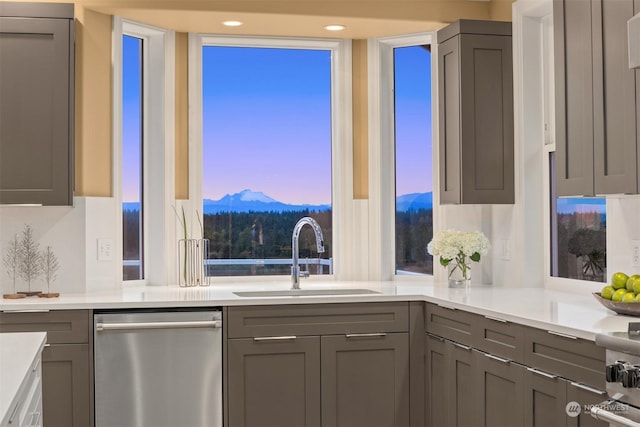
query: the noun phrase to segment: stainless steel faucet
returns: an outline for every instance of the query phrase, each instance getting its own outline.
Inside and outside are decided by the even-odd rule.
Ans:
[[[317,249],[317,253],[322,253],[325,251],[323,239],[323,234],[320,226],[317,221],[310,217],[303,217],[295,224],[292,236],[292,262],[291,273],[292,289],[296,290],[300,289],[299,284],[300,271],[299,262],[299,237],[301,230],[306,223],[311,226],[315,234]]]

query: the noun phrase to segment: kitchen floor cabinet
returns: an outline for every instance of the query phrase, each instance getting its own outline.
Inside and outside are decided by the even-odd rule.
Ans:
[[[409,358],[408,303],[370,303],[366,304],[337,304],[231,307],[227,308],[227,383],[228,426],[333,426],[337,425],[362,426],[400,426],[409,424]]]
[[[627,20],[640,10],[640,4],[633,0],[553,0],[556,133],[556,179],[558,196],[589,196],[620,193],[637,194],[640,190],[638,171],[639,158],[636,122],[640,112],[638,108],[636,72],[628,68]]]
[[[460,20],[437,32],[439,79],[439,127],[440,201],[446,204],[503,204],[514,203],[514,149],[511,22]]]
[[[586,412],[585,405],[603,402],[606,397],[604,390],[604,351],[592,342],[573,337],[516,324],[499,319],[426,303],[425,336],[426,426],[544,426],[607,425],[594,419]],[[583,410],[577,418],[569,417],[565,410],[567,403],[577,401]],[[454,341],[452,337],[462,339],[464,343]]]
[[[47,332],[47,344],[42,355],[43,422],[44,427],[82,427],[93,426],[92,363],[92,353],[90,341],[89,326],[90,313],[86,310],[60,310],[49,312],[0,312],[0,332],[29,332],[38,331]]]
[[[0,204],[72,205],[73,190],[74,86],[74,4],[12,2],[0,2]]]

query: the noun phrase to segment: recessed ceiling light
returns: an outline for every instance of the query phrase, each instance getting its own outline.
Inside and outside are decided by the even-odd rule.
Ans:
[[[243,22],[239,21],[229,20],[230,21],[225,21],[224,20],[223,25],[231,27],[234,27],[243,25]]]
[[[343,25],[337,25],[333,24],[335,25],[328,25],[324,27],[325,30],[332,31],[340,31],[345,29],[346,27]]]

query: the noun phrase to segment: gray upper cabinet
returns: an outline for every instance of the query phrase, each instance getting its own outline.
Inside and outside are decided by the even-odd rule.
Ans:
[[[639,190],[637,168],[638,163],[636,119],[638,112],[636,106],[636,73],[628,68],[626,22],[639,10],[637,1],[634,9],[634,0],[554,0],[554,42],[556,129],[556,182],[558,196],[589,196],[620,193],[637,194]]]
[[[438,50],[440,201],[445,204],[514,204],[514,151],[511,23],[505,22],[460,20],[437,32]]]
[[[72,205],[74,114],[74,19],[73,4],[0,2],[0,204],[21,204]]]

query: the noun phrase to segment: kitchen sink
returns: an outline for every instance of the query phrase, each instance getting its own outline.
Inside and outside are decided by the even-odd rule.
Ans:
[[[287,290],[276,290],[254,291],[246,291],[232,292],[236,295],[242,297],[271,297],[294,296],[312,296],[335,295],[355,295],[376,294],[380,294],[381,292],[365,289],[359,289],[301,289],[295,290],[291,289]]]

